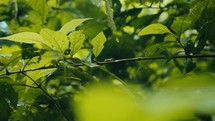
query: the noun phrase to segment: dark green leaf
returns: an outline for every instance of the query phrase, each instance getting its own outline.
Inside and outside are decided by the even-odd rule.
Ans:
[[[8,121],[9,120],[10,114],[12,110],[9,106],[6,100],[2,98],[0,98],[0,110],[1,108],[0,112],[1,116],[0,114],[0,119],[3,121]]]
[[[184,63],[186,67],[186,73],[188,73],[195,69],[196,67],[196,63],[195,63],[191,60],[186,60]]]
[[[1,99],[9,100],[9,104],[14,108],[18,107],[17,106],[18,100],[18,96],[17,92],[15,92],[14,88],[8,83],[2,81],[7,81],[7,79],[5,78],[0,78],[0,93]]]

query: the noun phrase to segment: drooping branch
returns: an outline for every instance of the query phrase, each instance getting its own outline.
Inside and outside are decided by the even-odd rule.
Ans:
[[[24,72],[21,71],[22,74],[30,79],[36,86],[38,88],[53,102],[57,109],[62,115],[65,119],[65,121],[70,121],[70,120],[67,115],[63,112],[63,110],[56,100],[46,91],[43,87],[39,84],[30,76]]]
[[[102,61],[95,61],[94,64],[101,65],[111,64],[116,63],[128,62],[132,61],[136,61],[153,60],[160,60],[175,59],[192,58],[215,58],[215,55],[178,55],[176,56],[167,56],[151,57],[145,57],[129,58],[119,59],[115,60],[113,59]],[[12,74],[16,74],[24,72],[36,71],[48,69],[52,69],[56,68],[54,69],[60,68],[57,66],[46,66],[48,67],[44,67],[28,69],[20,71],[7,72],[3,74],[0,74],[0,76],[10,75]],[[83,63],[71,63],[71,66],[88,66]]]

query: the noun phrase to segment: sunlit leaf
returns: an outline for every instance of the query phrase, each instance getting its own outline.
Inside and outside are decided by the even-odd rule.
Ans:
[[[70,53],[72,56],[76,53],[82,48],[84,40],[85,40],[85,35],[81,32],[83,31],[76,31],[72,33],[68,36],[70,42],[70,46],[71,52]]]
[[[37,68],[45,67],[50,66],[52,61],[58,59],[54,54],[53,52],[46,52],[46,53],[38,57],[38,56],[35,57],[29,60],[27,60],[24,62],[25,66],[26,67],[21,69],[27,70]],[[48,69],[40,70],[28,72],[27,73],[32,79],[38,83],[40,82],[38,81],[42,81],[38,79],[42,78],[46,78],[46,76],[51,74],[57,69],[53,68]],[[25,83],[28,85],[32,85],[36,86],[32,80],[28,77],[25,77],[26,81]],[[29,91],[29,87],[26,87],[25,93]]]
[[[45,28],[46,29],[42,29],[40,32],[40,33],[44,40],[44,43],[47,43],[45,44],[54,50],[56,50],[63,54],[65,53],[63,52],[67,49],[68,49],[69,44],[69,40],[67,38],[66,34],[62,33],[64,32],[53,31]]]
[[[43,39],[39,34],[32,32],[23,32],[15,34],[5,37],[1,38],[0,39],[2,39],[9,40],[22,43],[39,44],[43,43]]]
[[[136,104],[133,97],[123,90],[119,89],[115,89],[112,87],[105,87],[104,85],[100,87],[96,86],[88,90],[89,93],[84,93],[83,95],[79,95],[78,100],[79,98],[79,100],[78,104],[74,105],[76,106],[77,115],[80,121],[129,121],[133,120],[137,121],[141,121],[141,117],[145,114],[141,115],[141,106],[137,106],[137,102]],[[109,114],[108,115],[108,116],[105,115]]]
[[[17,70],[19,67],[20,64],[21,66],[21,62],[18,61],[21,59],[21,56],[19,52],[15,52],[11,54],[1,55],[0,58],[0,71],[6,71],[7,74],[7,70],[6,69],[11,66],[13,70]]]
[[[104,43],[106,42],[106,38],[103,32],[100,32],[97,36],[92,39],[91,43],[93,46],[93,53],[97,58],[101,52],[104,48]]]
[[[49,7],[46,1],[47,0],[30,0],[29,2],[32,8],[40,14],[42,23],[44,24],[46,22],[46,18],[48,14],[49,10]]]
[[[157,23],[155,24],[151,24],[142,29],[138,34],[140,36],[148,35],[153,34],[164,34],[168,33],[169,34],[173,34],[167,27],[161,24]]]
[[[86,18],[82,19],[74,19],[65,24],[60,30],[62,32],[66,34],[67,34],[73,30],[78,26],[85,21],[92,19],[90,18]]]
[[[185,120],[196,120],[196,116],[193,114],[204,111],[211,113],[215,111],[214,102],[215,91],[214,84],[214,76],[201,74],[199,75],[189,75],[174,79],[169,80],[163,85],[156,90],[151,91],[147,91],[147,95],[141,94],[142,98],[136,98],[134,93],[125,90],[121,87],[116,87],[104,85],[95,86],[88,88],[88,90],[81,93],[77,95],[76,111],[78,117],[80,121],[101,121],[99,120],[108,121],[127,121],[135,119],[135,121],[162,121]],[[108,117],[104,118],[108,113]]]

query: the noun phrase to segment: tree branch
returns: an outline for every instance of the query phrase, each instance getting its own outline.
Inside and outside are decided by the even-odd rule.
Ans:
[[[70,121],[70,120],[66,114],[65,114],[60,106],[57,102],[46,90],[42,88],[42,86],[37,83],[34,79],[24,72],[21,71],[21,73],[30,79],[37,87],[38,88],[53,102],[59,112],[62,114],[66,121]]]
[[[162,60],[173,59],[188,58],[215,58],[215,55],[181,55],[179,56],[173,56],[165,57],[167,56],[153,57],[145,57],[129,58],[121,59],[108,61],[104,61],[102,62],[96,61],[96,64],[101,65],[110,64],[123,62],[136,61],[152,60]]]
[[[99,65],[103,65],[116,63],[127,62],[132,61],[136,61],[153,60],[162,60],[173,59],[190,58],[215,58],[215,55],[179,55],[175,56],[171,56],[167,57],[168,56],[151,57],[145,57],[129,58],[119,59],[115,60],[103,61],[95,61],[94,63]],[[51,69],[58,68],[58,66],[46,66],[48,67],[43,67],[37,68],[27,69],[22,71],[18,71],[10,72],[7,71],[7,73],[1,74],[0,75],[1,76],[16,74],[24,72],[36,71],[40,70]],[[73,66],[86,66],[85,64],[81,63],[70,63],[72,67]]]
[[[38,87],[29,85],[23,84],[11,84],[9,85],[16,86],[23,86],[31,88],[40,89]]]

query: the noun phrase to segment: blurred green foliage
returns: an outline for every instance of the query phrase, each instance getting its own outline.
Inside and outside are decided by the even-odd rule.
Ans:
[[[214,81],[215,65],[214,56],[210,58],[205,57],[197,58],[190,56],[210,55],[214,55],[215,42],[215,36],[214,32],[215,24],[215,4],[214,0],[0,0],[0,97],[0,119],[3,121],[12,120],[29,121],[49,120],[58,121],[64,120],[97,121],[125,121],[129,120],[166,121],[214,121],[214,98],[215,92]],[[155,59],[139,61],[131,61],[118,62],[119,59],[135,58],[138,60],[138,57],[163,57],[166,59]],[[173,56],[185,56],[182,58],[170,58]]]

